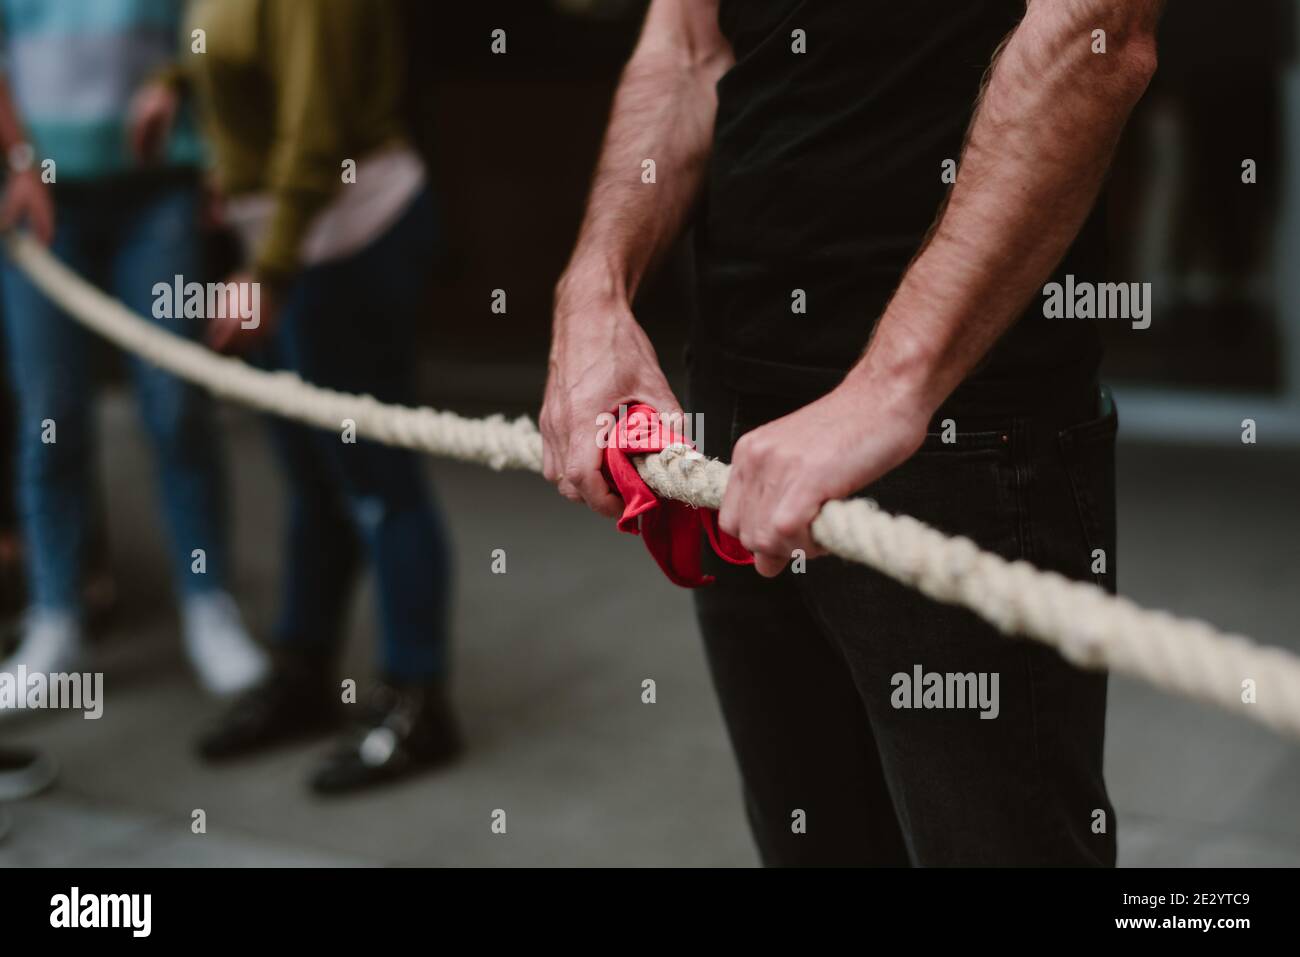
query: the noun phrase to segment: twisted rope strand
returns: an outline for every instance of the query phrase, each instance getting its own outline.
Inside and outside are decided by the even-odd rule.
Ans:
[[[1225,708],[1285,733],[1300,737],[1300,658],[1282,649],[1257,645],[1244,637],[1221,632],[1205,623],[1146,609],[1091,584],[1079,582],[983,551],[967,538],[947,536],[910,517],[885,513],[867,499],[827,502],[811,526],[814,540],[836,556],[866,565],[941,602],[962,605],[1008,635],[1022,635],[1050,645],[1079,667],[1111,669],[1142,679],[1162,689]],[[471,419],[440,410],[383,404],[370,395],[353,395],[311,385],[290,372],[265,372],[158,329],[74,273],[28,236],[10,233],[3,239],[9,255],[37,287],[75,319],[117,345],[225,399],[331,431],[352,420],[358,437],[499,469],[541,470],[543,441],[528,417]],[[638,460],[638,471],[657,494],[701,507],[720,507],[730,467],[681,445]],[[1254,695],[1248,702],[1244,689],[1246,681],[1254,682]]]

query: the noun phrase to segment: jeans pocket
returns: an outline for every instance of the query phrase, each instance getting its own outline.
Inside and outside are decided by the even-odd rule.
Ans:
[[[746,433],[792,413],[807,403],[785,397],[764,395],[753,393],[736,393],[733,404],[728,445],[728,459],[738,439]]]
[[[948,535],[968,537],[982,548],[1009,560],[1023,557],[1023,510],[1020,503],[1018,425],[1014,420],[986,422],[968,430],[929,431],[917,453],[859,493],[875,500],[886,512],[908,515]]]
[[[1058,431],[1058,440],[1081,531],[1089,556],[1088,572],[1093,581],[1112,593],[1116,587],[1116,503],[1115,448],[1119,417],[1108,389],[1102,388],[1102,412],[1097,416]]]
[[[975,430],[963,431],[957,428],[955,419],[949,430],[928,431],[917,454],[958,455],[965,453],[988,453],[994,456],[1005,456],[1010,448],[1015,425],[1009,421],[1002,427],[979,428]]]

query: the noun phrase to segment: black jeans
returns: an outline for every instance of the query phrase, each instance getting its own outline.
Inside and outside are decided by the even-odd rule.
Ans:
[[[710,667],[743,778],[747,810],[762,860],[766,865],[1115,865],[1115,819],[1102,776],[1107,675],[1077,670],[1044,644],[1006,637],[968,611],[936,602],[862,565],[824,557],[770,581],[706,555],[706,568],[718,581],[694,594]],[[1018,414],[975,417],[953,407],[940,412],[919,454],[862,492],[891,512],[907,513],[948,534],[968,536],[986,550],[1115,589],[1114,411],[1108,396],[1093,385]],[[704,414],[704,452],[727,459],[739,435],[799,407],[803,401],[737,391],[723,385],[715,367],[697,362],[693,369],[691,411]],[[987,705],[960,693],[983,679]],[[945,444],[941,422],[954,419],[957,441]]]

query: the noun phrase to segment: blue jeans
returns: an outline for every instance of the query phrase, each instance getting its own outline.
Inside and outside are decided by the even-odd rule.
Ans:
[[[283,611],[276,638],[281,647],[306,655],[332,656],[340,645],[348,598],[363,556],[368,557],[376,573],[381,630],[381,669],[390,680],[418,684],[445,676],[452,562],[444,522],[429,492],[418,455],[367,441],[344,442],[341,431],[321,431],[276,419],[271,424],[290,485]],[[428,192],[422,193],[388,231],[353,256],[306,268],[287,289],[269,359],[272,364],[295,371],[309,382],[343,391],[371,394],[386,402],[413,404],[414,340],[436,247],[436,219]]]
[[[89,332],[62,313],[8,261],[3,262],[3,297],[11,380],[17,398],[18,486],[22,526],[30,556],[31,601],[37,609],[76,612],[92,507],[95,377],[104,346]],[[203,333],[202,320],[153,320],[153,285],[178,275],[199,280],[201,267],[196,227],[197,194],[188,178],[149,184],[135,179],[90,185],[60,186],[55,193],[57,228],[51,251],[68,266],[116,296],[138,314],[175,333],[196,339]],[[226,510],[221,458],[209,399],[199,390],[133,356],[130,373],[154,450],[170,537],[171,562],[177,588],[187,595],[225,586],[227,569]],[[206,572],[199,575],[192,570],[194,549],[205,552]],[[52,422],[54,442],[49,441],[45,422]]]

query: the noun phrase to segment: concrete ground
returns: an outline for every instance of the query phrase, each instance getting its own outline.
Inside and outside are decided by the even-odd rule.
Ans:
[[[662,580],[635,539],[616,535],[602,520],[560,501],[539,478],[441,463],[434,466],[458,551],[457,690],[471,748],[460,764],[440,774],[361,797],[324,803],[303,793],[303,777],[326,744],[307,746],[217,771],[194,759],[190,742],[218,707],[195,687],[179,650],[146,451],[125,402],[105,402],[103,456],[121,607],[111,634],[97,647],[94,667],[106,673],[107,705],[98,723],[73,714],[29,714],[0,723],[3,740],[36,744],[55,753],[65,769],[55,790],[12,807],[15,829],[0,847],[0,865],[750,865],[757,862],[744,825],[737,780],[695,631],[688,597]],[[1299,651],[1300,511],[1295,501],[1300,451],[1123,446],[1121,452],[1120,587],[1132,597]],[[1116,677],[1112,682],[1107,767],[1124,865],[1300,865],[1300,746],[1251,724]],[[229,438],[237,501],[238,586],[250,623],[264,635],[275,611],[282,488],[257,420],[231,412]],[[371,603],[366,591],[357,604],[345,673],[365,681],[371,649]],[[641,704],[641,680],[657,681],[658,704]],[[507,550],[508,574],[490,573],[494,548]],[[490,817],[497,808],[507,814],[507,834],[492,834]],[[206,812],[207,833],[190,832],[195,809]]]

